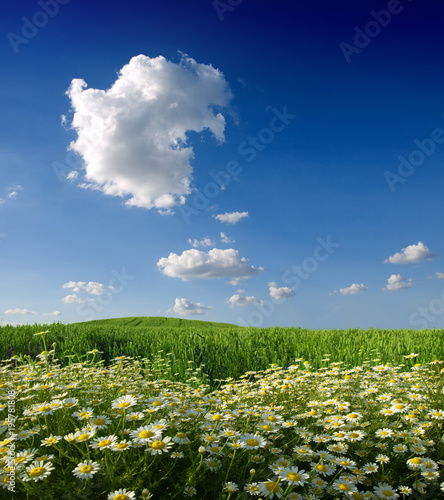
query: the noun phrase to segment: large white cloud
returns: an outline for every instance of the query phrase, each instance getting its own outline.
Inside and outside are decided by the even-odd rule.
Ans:
[[[188,143],[187,131],[200,133],[207,129],[220,141],[224,140],[225,119],[221,112],[228,104],[232,95],[224,75],[211,65],[201,64],[184,55],[179,63],[174,63],[161,56],[154,58],[139,54],[121,69],[117,79],[108,90],[88,89],[85,80],[73,79],[67,92],[73,109],[72,127],[78,134],[78,139],[69,146],[84,159],[85,179],[81,186],[100,190],[106,194],[125,198],[127,205],[163,210],[185,203],[185,198],[191,191],[193,149]]]
[[[194,303],[184,298],[176,298],[174,308],[173,306],[173,311],[180,315],[184,316],[189,315],[197,315],[204,314],[206,310],[212,309],[212,306],[206,306],[200,303]]]
[[[351,286],[344,288],[340,288],[340,293],[344,295],[353,294],[357,294],[362,292],[368,290],[368,287],[364,286],[361,282],[361,284],[357,284],[353,283]]]
[[[263,301],[254,296],[245,296],[238,293],[230,297],[227,301],[230,305],[232,307],[236,305],[241,307],[252,304],[257,304],[262,305]]]
[[[384,263],[401,264],[414,263],[419,262],[423,260],[433,260],[436,256],[423,242],[419,241],[417,245],[410,245],[404,248],[399,252],[396,253],[385,260]]]
[[[237,250],[231,249],[220,249],[214,248],[206,252],[195,249],[186,250],[180,255],[171,252],[168,257],[163,257],[157,262],[157,266],[162,273],[167,276],[176,278],[180,278],[184,281],[196,279],[234,278],[233,282],[236,283],[241,279],[245,279],[263,270],[263,267],[256,268],[250,264],[249,260],[241,256]]]
[[[407,280],[400,275],[398,274],[392,274],[388,279],[388,283],[385,289],[383,290],[389,290],[394,291],[398,290],[412,286],[411,278]]]
[[[295,295],[295,293],[291,288],[287,287],[278,287],[277,283],[275,282],[269,282],[268,284],[269,288],[269,292],[270,296],[280,301],[284,300],[290,297]]]
[[[243,218],[248,217],[248,212],[226,212],[228,213],[218,214],[213,217],[221,222],[229,224],[236,224],[236,223]]]

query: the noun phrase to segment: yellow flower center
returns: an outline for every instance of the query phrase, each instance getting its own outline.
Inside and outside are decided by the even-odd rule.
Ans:
[[[104,440],[103,440],[98,443],[99,447],[103,447],[108,446],[111,444],[111,441],[106,439]]]
[[[271,422],[276,422],[277,420],[277,418],[273,416],[269,416],[268,418],[267,416],[267,420]]]
[[[345,483],[341,483],[339,486],[339,490],[340,489],[343,491],[350,491],[351,489],[349,485]]]
[[[119,408],[125,408],[131,405],[129,404],[131,403],[125,402],[121,402],[123,403],[119,403]]]
[[[356,438],[359,437],[359,434],[355,432],[351,432],[353,433],[350,433],[350,437],[352,438]]]
[[[46,471],[47,470],[43,467],[36,467],[31,470],[29,474],[32,477],[37,477],[43,475]]]
[[[43,406],[41,407],[40,407],[38,411],[42,412],[46,412],[52,409],[48,406]]]
[[[91,436],[88,434],[82,434],[77,438],[79,442],[80,441],[83,441],[89,438]]]
[[[49,438],[48,440],[47,438],[47,443],[50,444],[52,444],[56,442],[58,440],[55,438]]]
[[[151,446],[152,448],[156,450],[160,450],[162,449],[167,445],[162,441],[154,441]]]
[[[219,414],[216,414],[212,416],[212,420],[221,420],[223,419],[223,415]]]
[[[181,439],[185,439],[186,438],[186,434],[182,432],[180,432],[177,434],[177,438]]]
[[[287,478],[291,481],[300,481],[301,477],[298,473],[291,472],[287,474]]]
[[[255,439],[249,439],[245,441],[248,446],[252,446],[254,447],[259,445],[259,441]]]
[[[152,402],[153,407],[154,406],[162,406],[163,403],[160,401],[156,401],[158,400]]]
[[[389,498],[393,496],[393,492],[389,490],[383,490],[383,492],[382,492],[384,496]]]
[[[101,418],[96,418],[93,422],[94,425],[101,425],[105,424],[105,420]]]
[[[123,443],[118,443],[116,446],[116,448],[120,449],[124,449],[128,446],[127,443],[121,442]]]
[[[327,471],[327,467],[326,466],[322,464],[319,464],[315,467],[322,472],[326,472]]]
[[[93,469],[94,468],[90,465],[83,465],[85,466],[81,467],[80,472],[83,473],[88,473],[92,471]]]
[[[150,438],[150,437],[154,436],[154,433],[151,431],[146,430],[139,433],[139,438],[144,439]]]
[[[422,463],[422,459],[418,457],[416,457],[411,460],[412,463],[417,465]]]
[[[119,494],[117,495],[112,499],[115,500],[129,500],[129,497],[127,495],[123,494]]]
[[[277,493],[280,491],[280,487],[278,483],[273,481],[268,481],[265,486],[268,492],[269,491],[271,493]]]

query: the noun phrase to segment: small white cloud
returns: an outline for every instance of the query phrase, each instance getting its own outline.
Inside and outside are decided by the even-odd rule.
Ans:
[[[72,171],[67,174],[66,179],[68,180],[74,180],[78,178],[79,172],[75,170]]]
[[[263,301],[253,296],[245,296],[238,294],[234,294],[234,295],[230,297],[227,301],[230,305],[230,307],[236,306],[243,307],[252,304],[256,304],[263,305]]]
[[[201,240],[197,240],[197,239],[192,240],[191,237],[189,240],[188,238],[188,243],[192,245],[195,248],[201,247],[205,247],[214,246],[215,244],[209,237],[205,237]]]
[[[398,290],[412,286],[412,279],[405,280],[401,275],[397,274],[393,274],[388,278],[388,282],[387,286],[382,290],[389,290],[394,291]]]
[[[331,292],[327,295],[331,296],[335,296],[333,295],[337,294],[337,290],[335,290]]]
[[[215,215],[214,218],[220,221],[221,222],[229,224],[236,224],[240,220],[243,218],[248,217],[248,212],[230,212],[232,213],[227,213]]]
[[[206,306],[200,303],[194,303],[184,298],[176,298],[174,308],[173,306],[173,311],[178,314],[182,316],[191,315],[199,315],[204,314],[206,310],[209,310],[213,308],[212,306]]]
[[[72,289],[76,294],[82,290],[89,294],[98,296],[104,293],[105,288],[112,289],[112,287],[105,287],[105,285],[97,282],[78,282],[70,281],[61,286],[65,289]]]
[[[9,309],[4,312],[4,314],[12,314],[29,315],[33,315],[38,314],[37,312],[26,309],[14,308],[16,309]]]
[[[342,288],[339,290],[341,294],[345,295],[352,294],[357,294],[362,292],[368,290],[368,287],[364,286],[361,282],[361,284],[357,284],[353,283],[350,287]]]
[[[428,276],[429,279],[444,279],[444,273],[440,272],[436,272],[434,276]]]
[[[107,90],[89,89],[83,79],[73,79],[67,93],[71,101],[73,116],[71,126],[77,133],[77,138],[69,147],[83,158],[86,176],[82,187],[89,185],[108,195],[125,198],[125,205],[164,211],[178,205],[183,205],[191,191],[193,149],[189,142],[189,132],[201,133],[208,130],[219,142],[224,142],[225,119],[222,113],[227,107],[233,95],[223,73],[209,64],[200,64],[184,54],[179,64],[169,61],[161,56],[153,58],[143,55],[134,57],[121,69],[115,82]]]
[[[295,293],[291,288],[287,287],[278,287],[277,283],[275,282],[269,282],[268,284],[270,296],[274,298],[279,301],[281,301],[291,297],[295,295]]]
[[[44,316],[60,316],[63,314],[59,311],[53,311],[55,312],[47,313],[43,313]]]
[[[423,260],[433,260],[436,256],[425,244],[419,241],[417,245],[410,245],[402,249],[401,252],[396,253],[385,260],[384,263],[401,264],[414,263],[419,262]]]
[[[61,288],[67,289],[71,289],[75,292],[79,292],[83,287],[86,283],[87,282],[78,282],[70,281],[61,286],[63,287]]]
[[[20,185],[16,185],[9,187],[7,191],[6,197],[0,197],[0,205],[6,203],[8,200],[17,198],[18,191],[19,191],[23,189]]]
[[[232,278],[237,282],[241,280],[263,271],[262,267],[256,268],[250,264],[249,260],[241,256],[237,250],[231,249],[220,249],[214,248],[206,252],[195,249],[186,250],[180,255],[172,253],[167,257],[161,258],[157,263],[157,267],[164,275],[175,278],[180,278],[184,281],[196,279],[209,279]]]
[[[61,300],[65,303],[70,304],[75,303],[80,304],[85,302],[85,300],[80,299],[76,294],[72,294],[67,296],[66,296]]]
[[[235,243],[235,240],[231,240],[226,233],[222,232],[220,232],[220,236],[222,244],[223,243],[229,244],[231,243]]]

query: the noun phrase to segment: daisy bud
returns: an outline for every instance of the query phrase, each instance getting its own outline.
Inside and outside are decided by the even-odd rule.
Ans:
[[[206,450],[204,446],[200,446],[198,450],[198,451],[200,454],[204,454],[206,451]]]
[[[251,476],[254,476],[256,474],[256,470],[255,469],[251,469],[249,472]]]

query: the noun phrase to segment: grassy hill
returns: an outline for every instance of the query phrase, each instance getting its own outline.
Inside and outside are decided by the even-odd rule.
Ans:
[[[211,322],[199,320],[193,320],[171,317],[127,317],[123,318],[117,318],[96,320],[71,324],[74,325],[84,327],[92,327],[96,326],[105,327],[132,327],[155,328],[176,328],[183,329],[196,328],[200,330],[202,329],[229,328],[243,328],[236,325],[225,323]]]

